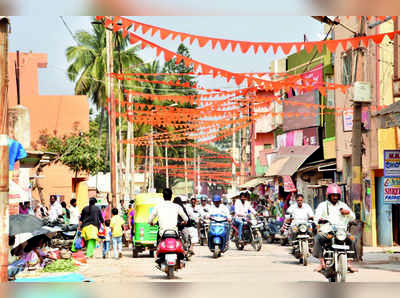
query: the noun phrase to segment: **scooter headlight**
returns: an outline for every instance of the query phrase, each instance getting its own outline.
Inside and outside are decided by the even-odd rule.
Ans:
[[[301,225],[299,226],[299,230],[301,233],[305,233],[307,230],[307,226],[305,225]]]
[[[340,241],[344,241],[346,239],[347,235],[345,231],[339,230],[341,231],[337,231],[336,234],[336,238]]]

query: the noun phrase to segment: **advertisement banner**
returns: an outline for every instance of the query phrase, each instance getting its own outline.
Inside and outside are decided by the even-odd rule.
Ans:
[[[387,177],[400,177],[400,150],[384,150],[384,176]]]
[[[287,192],[296,192],[296,188],[290,176],[283,176],[284,187],[284,191]]]
[[[384,180],[384,203],[399,204],[400,202],[400,177],[391,177],[389,178],[385,177]]]

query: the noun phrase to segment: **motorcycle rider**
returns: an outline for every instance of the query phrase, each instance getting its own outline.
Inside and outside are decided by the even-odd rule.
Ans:
[[[298,222],[306,222],[310,219],[313,219],[314,215],[314,214],[311,208],[308,204],[303,202],[304,198],[305,197],[301,194],[297,194],[295,198],[296,198],[296,203],[292,204],[287,210],[286,213],[290,215],[291,217],[286,222],[291,223],[290,234],[290,241],[291,241],[295,240],[296,234],[297,233],[293,231],[292,227]]]
[[[221,215],[226,216],[229,222],[231,221],[231,217],[230,213],[228,209],[225,205],[221,204],[221,197],[218,195],[214,195],[212,200],[214,205],[210,208],[209,216],[210,215]]]
[[[327,235],[330,230],[329,222],[334,225],[347,225],[351,221],[355,219],[355,215],[351,209],[343,202],[339,201],[342,195],[340,187],[336,184],[329,184],[327,190],[328,200],[321,203],[318,206],[315,213],[315,223],[320,224],[319,233],[315,237],[314,241],[313,254],[314,257],[320,259],[320,267],[315,271],[320,272],[325,268],[325,264],[323,256],[323,247],[329,240]],[[345,243],[350,246],[351,250],[356,251],[355,242],[348,237],[346,238]],[[351,272],[357,272],[358,270],[352,267],[350,261],[348,261],[348,270]]]
[[[172,196],[172,189],[167,188],[163,190],[163,195],[164,201],[156,206],[153,212],[150,216],[148,222],[150,225],[154,225],[153,220],[158,217],[159,233],[158,232],[157,244],[166,230],[173,230],[178,232],[178,226],[177,228],[178,220],[179,215],[183,220],[182,224],[184,225],[188,222],[188,218],[185,213],[181,206],[178,205],[171,202]]]
[[[200,210],[200,216],[201,218],[205,218],[209,213],[209,211],[211,207],[207,202],[207,197],[205,196],[201,196],[200,203],[201,201]]]
[[[238,227],[238,231],[239,243],[243,244],[242,237],[243,221],[244,217],[251,213],[255,215],[258,213],[251,207],[251,206],[247,198],[248,197],[247,192],[241,192],[240,195],[240,199],[236,200],[234,208],[235,208],[235,216],[233,220],[233,223]]]

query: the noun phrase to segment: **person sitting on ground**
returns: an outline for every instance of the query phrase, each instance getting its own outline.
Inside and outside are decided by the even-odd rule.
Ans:
[[[114,254],[114,258],[117,259],[122,258],[122,238],[124,227],[125,220],[118,214],[119,212],[117,208],[113,208],[112,211],[112,217],[110,223],[110,225],[112,233],[112,239]]]

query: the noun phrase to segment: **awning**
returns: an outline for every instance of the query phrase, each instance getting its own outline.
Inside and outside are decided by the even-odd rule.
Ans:
[[[292,176],[301,166],[307,159],[310,156],[320,147],[318,146],[295,146],[297,147],[281,148],[270,166],[265,174],[266,177],[279,176]]]
[[[9,204],[16,204],[25,202],[30,201],[30,197],[29,192],[25,191],[22,187],[10,179],[9,182]]]
[[[268,182],[272,180],[269,179],[264,177],[259,177],[248,181],[240,186],[240,188],[249,188],[256,187],[262,184],[268,184]]]

